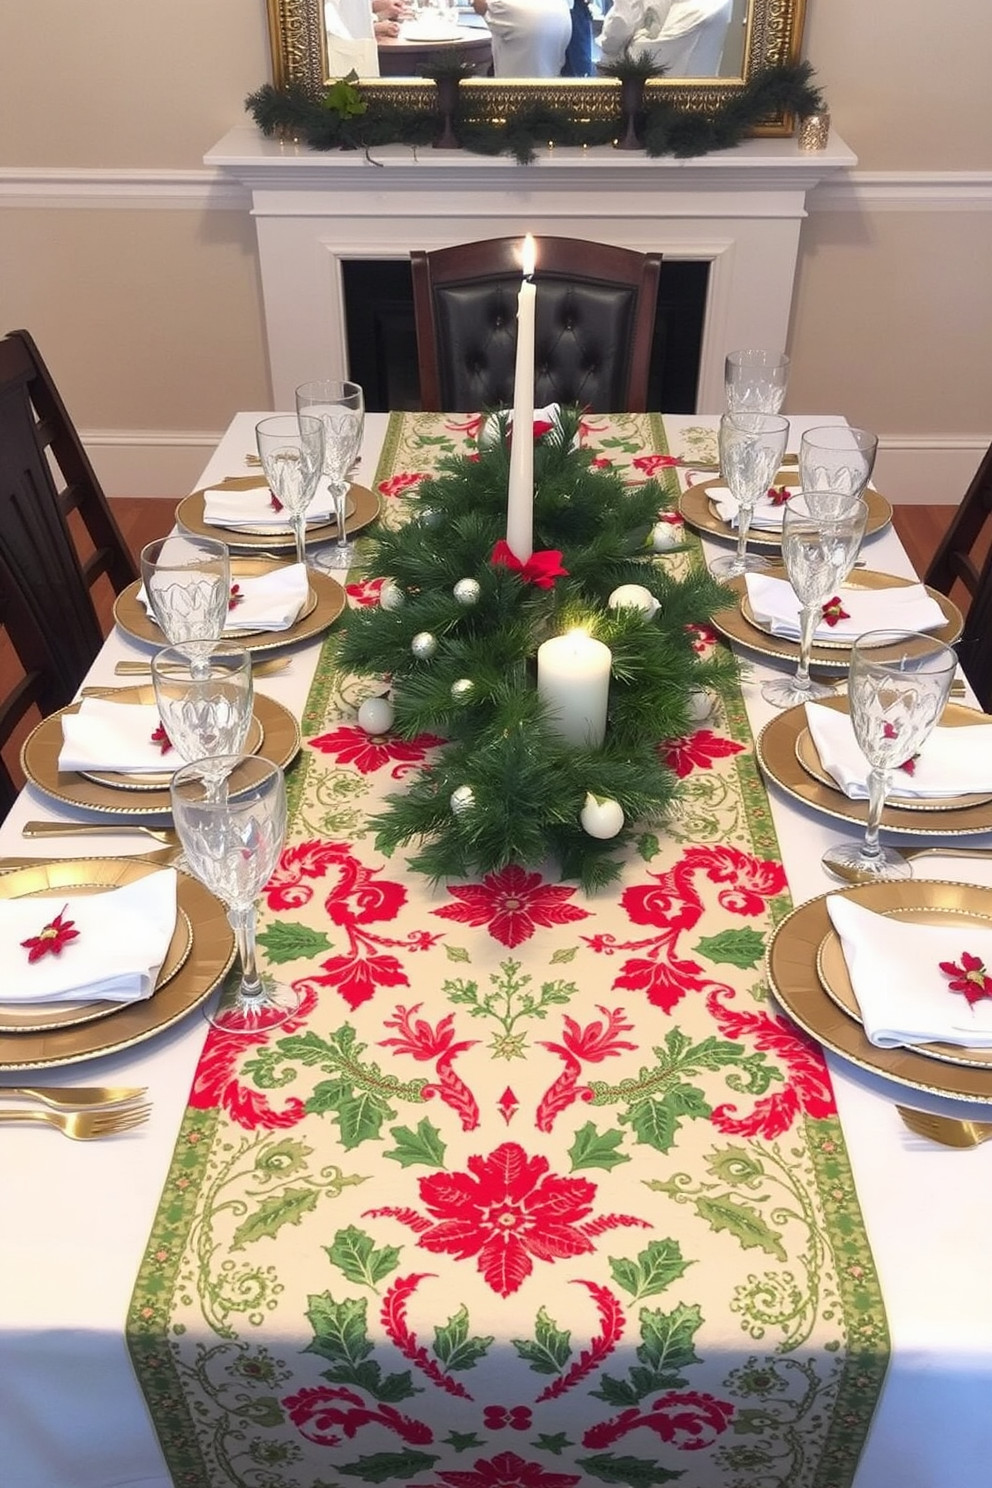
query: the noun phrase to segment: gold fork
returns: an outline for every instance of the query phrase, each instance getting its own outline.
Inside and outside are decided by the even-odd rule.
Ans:
[[[101,835],[138,832],[173,848],[177,845],[178,839],[174,829],[154,828],[131,821],[109,824],[36,820],[26,822],[22,829],[22,836],[28,838]]]
[[[285,669],[291,664],[292,656],[280,656],[253,660],[252,671],[254,676],[263,676],[277,673]],[[115,674],[119,676],[131,676],[135,677],[150,676],[151,672],[150,661],[122,660],[115,664]],[[114,689],[94,689],[95,693],[108,692]],[[82,689],[82,695],[86,694],[89,689]]]
[[[148,1104],[134,1104],[126,1107],[69,1112],[58,1110],[0,1110],[0,1123],[39,1123],[53,1126],[74,1140],[88,1140],[130,1131],[148,1120],[151,1108]]]
[[[55,1110],[67,1110],[111,1107],[131,1105],[147,1093],[147,1087],[30,1087],[0,1086],[0,1099],[16,1096],[34,1099]]]
[[[907,1127],[915,1133],[943,1145],[961,1149],[970,1148],[992,1139],[992,1124],[927,1113],[897,1105],[897,1110]]]

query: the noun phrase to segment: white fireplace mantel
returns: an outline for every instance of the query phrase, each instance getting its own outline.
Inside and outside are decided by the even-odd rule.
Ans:
[[[325,154],[263,138],[250,124],[232,130],[205,156],[205,163],[249,190],[256,226],[275,407],[292,407],[294,387],[306,379],[347,375],[342,260],[406,258],[413,247],[428,249],[525,231],[606,241],[675,258],[710,261],[698,397],[700,409],[723,406],[723,356],[739,346],[786,347],[800,232],[808,192],[824,180],[857,164],[855,155],[835,134],[824,152],[800,152],[794,139],[754,139],[732,149],[686,160],[608,149],[549,149],[527,167],[503,158],[393,146],[364,154]]]

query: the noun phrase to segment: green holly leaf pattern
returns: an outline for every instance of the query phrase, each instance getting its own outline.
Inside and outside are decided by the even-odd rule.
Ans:
[[[577,954],[577,947],[564,947],[556,950],[550,958],[550,964],[560,964],[572,962]]]
[[[560,1330],[542,1305],[537,1314],[534,1340],[511,1340],[520,1358],[527,1362],[532,1370],[541,1374],[560,1374],[571,1357],[570,1334],[568,1330]]]
[[[692,1364],[701,1362],[694,1349],[694,1339],[703,1319],[697,1304],[686,1305],[680,1304],[667,1314],[658,1309],[642,1309],[640,1315],[642,1344],[636,1349],[640,1360],[658,1373],[672,1376],[670,1382],[660,1388],[674,1388],[685,1383],[680,1372]]]
[[[678,1242],[672,1238],[659,1241],[651,1241],[645,1249],[639,1253],[635,1261],[622,1258],[609,1257],[611,1272],[616,1283],[630,1294],[632,1301],[637,1301],[660,1293],[675,1280],[682,1276],[691,1263],[683,1259]]]
[[[573,1171],[585,1168],[601,1168],[609,1170],[618,1165],[630,1161],[628,1156],[617,1150],[623,1142],[623,1132],[615,1130],[599,1133],[591,1120],[577,1131],[572,1146],[568,1149]]]
[[[743,969],[749,969],[759,964],[763,959],[765,947],[765,936],[750,927],[743,927],[738,929],[726,930],[714,936],[701,938],[694,949],[700,954],[715,963],[728,963]]]
[[[392,1478],[404,1479],[430,1469],[438,1459],[436,1455],[410,1450],[404,1452],[383,1452],[360,1458],[355,1462],[341,1465],[337,1470],[341,1473],[371,1483],[383,1483]]]
[[[644,861],[650,862],[660,851],[660,842],[658,836],[652,833],[643,833],[637,839],[637,850]]]
[[[487,1352],[494,1342],[494,1337],[469,1336],[469,1315],[464,1305],[448,1319],[447,1324],[436,1326],[434,1338],[434,1353],[449,1372],[472,1368]]]
[[[306,1104],[308,1113],[333,1112],[339,1128],[342,1146],[349,1150],[368,1140],[378,1139],[384,1121],[397,1113],[376,1091],[358,1088],[341,1075],[329,1080],[320,1082],[315,1086]]]
[[[442,1168],[444,1164],[445,1145],[438,1130],[426,1117],[419,1122],[415,1131],[405,1126],[390,1127],[390,1133],[396,1141],[396,1148],[382,1152],[384,1157],[397,1161],[404,1168],[418,1163],[434,1168]]]
[[[304,925],[282,921],[276,921],[257,937],[258,943],[264,948],[268,961],[273,964],[282,964],[298,959],[317,959],[330,949],[330,939],[324,932],[312,929]]]
[[[332,1246],[326,1249],[329,1259],[340,1268],[347,1280],[375,1290],[380,1281],[397,1267],[402,1249],[388,1245],[376,1251],[372,1237],[352,1225],[336,1232]]]
[[[787,1252],[781,1240],[780,1232],[771,1229],[757,1210],[730,1197],[713,1198],[702,1196],[695,1200],[698,1212],[714,1231],[726,1230],[734,1234],[744,1249],[758,1247],[784,1264],[787,1259]]]
[[[379,1363],[369,1357],[374,1347],[367,1334],[367,1306],[365,1298],[347,1298],[339,1302],[328,1292],[309,1296],[307,1314],[315,1336],[303,1351],[313,1353],[330,1361],[333,1366],[322,1374],[330,1383],[355,1385],[381,1401],[395,1404],[420,1392],[412,1384],[409,1372],[383,1376]]]
[[[444,949],[449,961],[458,962],[470,962],[471,958],[469,952],[464,947],[457,947],[450,944],[445,944]]]
[[[272,1396],[259,1396],[242,1400],[232,1414],[259,1427],[272,1428],[282,1425],[285,1421],[285,1414],[277,1398]]]
[[[631,1456],[618,1456],[612,1453],[604,1453],[578,1460],[576,1464],[593,1476],[606,1483],[628,1485],[628,1488],[653,1488],[657,1485],[674,1481],[683,1476],[682,1471],[672,1471],[662,1468],[654,1461],[647,1459],[638,1459]]]
[[[264,1237],[272,1238],[285,1224],[299,1224],[303,1216],[315,1209],[319,1195],[316,1190],[300,1188],[289,1188],[278,1194],[271,1195],[262,1201],[257,1210],[245,1218],[235,1231],[231,1243],[231,1250],[241,1250],[247,1245]]]
[[[671,1150],[683,1118],[707,1119],[712,1111],[700,1088],[684,1083],[669,1088],[662,1096],[643,1099],[633,1104],[625,1117],[636,1134],[639,1141],[665,1153]]]

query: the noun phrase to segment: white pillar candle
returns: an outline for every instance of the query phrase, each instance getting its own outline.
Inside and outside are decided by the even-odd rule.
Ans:
[[[535,248],[533,237],[528,234],[523,244],[522,263],[523,279],[518,297],[514,396],[507,506],[507,545],[522,563],[529,561],[533,551],[533,433],[534,411],[536,286],[534,282]]]
[[[609,647],[580,630],[575,630],[545,642],[539,647],[537,655],[537,691],[548,708],[552,726],[562,738],[573,745],[598,748],[605,739],[610,673],[612,657]]]

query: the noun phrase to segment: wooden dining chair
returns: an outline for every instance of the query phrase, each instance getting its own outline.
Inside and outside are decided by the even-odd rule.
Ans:
[[[0,757],[8,745],[0,774],[0,804],[13,798],[12,756],[25,723],[68,703],[102,645],[103,636],[90,587],[105,576],[117,593],[137,576],[137,570],[56,388],[28,332],[16,331],[0,339]]]
[[[535,403],[541,407],[553,402],[576,404],[595,412],[646,410],[661,256],[578,239],[540,236],[535,239],[537,260]],[[521,239],[507,236],[433,251],[413,250],[411,259],[422,409],[450,412],[473,412],[512,404],[516,342],[516,309],[521,277]]]
[[[992,445],[990,445],[924,575],[924,582],[949,596],[956,583],[960,582],[970,597],[975,598],[981,580],[984,558],[992,515]]]

